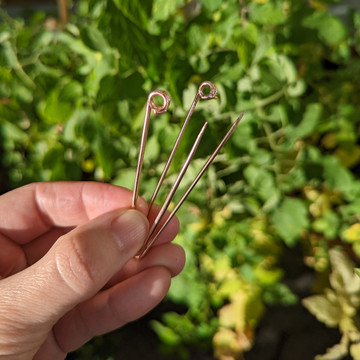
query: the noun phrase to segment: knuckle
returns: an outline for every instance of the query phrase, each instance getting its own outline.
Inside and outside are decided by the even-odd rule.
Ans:
[[[91,268],[85,252],[82,248],[85,241],[84,237],[80,232],[70,237],[68,245],[71,248],[66,251],[58,251],[56,257],[56,264],[57,270],[64,283],[77,294],[81,294],[87,289],[91,288],[95,285],[96,281],[94,273]]]

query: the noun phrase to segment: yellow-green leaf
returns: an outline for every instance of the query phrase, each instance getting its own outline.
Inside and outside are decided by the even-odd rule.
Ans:
[[[213,338],[213,345],[216,358],[223,359],[234,360],[239,358],[240,354],[242,354],[243,350],[238,340],[237,335],[234,331],[224,328],[220,328]]]
[[[330,257],[333,268],[333,271],[329,278],[332,286],[335,290],[343,292],[344,291],[348,294],[354,294],[360,292],[360,281],[359,277],[355,274],[354,270],[355,266],[346,255],[344,252],[338,249],[333,249],[329,251]]]
[[[330,327],[336,327],[339,323],[341,319],[342,315],[342,311],[339,303],[331,302],[327,297],[320,295],[314,295],[303,300],[302,302],[305,307],[320,321],[324,323]]]
[[[343,232],[343,240],[345,240],[347,242],[352,243],[359,242],[360,240],[360,223],[356,223],[351,226]]]
[[[353,359],[354,360],[360,360],[360,344],[358,343],[356,344],[352,344],[350,347],[350,353]]]
[[[348,353],[347,346],[348,345],[343,342],[340,343],[335,345],[327,350],[326,354],[322,355],[315,356],[315,360],[342,360],[347,353]]]

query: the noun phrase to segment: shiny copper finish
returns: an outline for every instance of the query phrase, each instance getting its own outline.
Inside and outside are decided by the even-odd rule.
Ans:
[[[149,212],[153,205],[157,195],[163,182],[169,168],[174,157],[176,151],[191,117],[200,98],[205,100],[217,98],[217,89],[215,85],[209,81],[204,81],[199,87],[196,95],[190,108],[182,127],[176,140],[167,162],[164,168],[155,190],[149,203]],[[209,91],[205,93],[204,90],[208,89]]]
[[[155,232],[159,224],[166,212],[184,175],[197,149],[206,128],[209,123],[205,122],[195,141],[191,150],[172,187],[152,226],[150,230],[147,238],[142,249],[140,251],[141,257],[145,255],[145,254],[153,243],[152,239],[151,239]]]
[[[160,228],[160,223],[166,215],[167,210],[188,168],[199,145],[205,130],[208,123],[205,122],[196,139],[167,197],[150,229],[148,236],[143,246],[136,257],[141,259],[149,250],[164,229],[174,216],[214,159],[234,131],[237,126],[244,115],[243,112],[234,123],[220,142],[218,146],[210,156],[198,174],[173,210],[167,217],[163,225]],[[155,90],[149,94],[147,103],[145,116],[140,145],[134,188],[133,192],[132,207],[135,208],[138,194],[144,154],[150,119],[151,110],[156,114],[160,114],[167,111],[170,101],[169,95],[164,90]],[[190,119],[194,111],[199,99],[213,99],[217,97],[217,90],[215,85],[209,81],[205,81],[199,86],[198,90],[174,145],[168,160],[164,168],[155,190],[149,203],[149,212],[153,205],[157,195],[164,180],[179,144],[183,136]],[[160,96],[164,103],[160,106],[155,105],[154,100],[154,96]]]
[[[141,251],[139,258],[142,258],[149,250],[151,246],[156,240],[161,233],[174,216],[178,210],[200,179],[214,159],[224,145],[232,134],[237,126],[244,115],[243,112],[234,123],[224,137],[218,146],[208,159],[196,177],[186,191],[175,207],[169,215],[163,225],[153,237],[155,232],[156,228],[164,214],[160,215],[162,216],[158,220],[154,230],[154,225],[148,236],[148,238],[145,243]]]
[[[140,180],[143,163],[144,154],[150,120],[151,110],[153,110],[154,114],[161,114],[167,111],[170,103],[170,97],[165,91],[161,90],[153,90],[148,96],[146,109],[144,122],[143,126],[139,152],[138,159],[137,167],[133,192],[132,207],[135,208],[139,190]],[[164,103],[160,106],[155,104],[154,99],[155,96],[160,96]]]

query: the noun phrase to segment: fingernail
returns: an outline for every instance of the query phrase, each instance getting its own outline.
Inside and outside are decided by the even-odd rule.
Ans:
[[[142,246],[146,238],[149,229],[149,225],[147,219],[143,214],[138,211],[134,210],[128,210],[122,214],[112,221],[111,226],[112,231],[116,240],[121,251],[130,251],[135,254]]]

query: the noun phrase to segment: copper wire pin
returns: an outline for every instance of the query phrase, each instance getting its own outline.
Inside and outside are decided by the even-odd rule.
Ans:
[[[197,149],[206,128],[209,123],[205,122],[196,139],[192,147],[190,152],[183,165],[173,185],[170,190],[168,195],[155,220],[151,227],[147,238],[142,248],[139,253],[141,257],[146,254],[144,253],[148,247],[148,243],[149,243],[157,228],[159,224],[166,212],[184,175]]]
[[[165,216],[168,208],[186,172],[199,145],[208,123],[205,122],[198,135],[180,171],[151,227],[147,238],[139,252],[136,258],[141,258],[145,255],[164,229],[174,216],[214,159],[236,128],[245,113],[242,113],[228,131],[215,150],[210,156],[198,174],[171,213],[167,216],[166,220],[159,230],[158,229],[162,220]],[[142,133],[133,193],[132,206],[135,209],[138,194],[144,154],[150,119],[151,109],[156,114],[160,114],[166,112],[170,103],[169,95],[164,90],[155,90],[150,93],[148,97],[143,128]],[[159,181],[149,203],[149,212],[153,204],[173,159],[177,148],[197,104],[200,99],[212,99],[217,97],[217,90],[215,85],[209,81],[205,81],[200,85],[183,125],[176,140],[168,160],[164,168]],[[154,104],[154,96],[160,96],[164,103],[160,106]],[[206,94],[204,91],[205,87],[210,89]]]
[[[150,120],[151,110],[153,110],[154,114],[161,114],[167,111],[170,103],[170,98],[168,94],[163,90],[158,89],[149,93],[147,101],[146,109],[143,127],[142,132],[141,139],[136,172],[133,192],[132,203],[132,208],[136,208],[136,203],[138,196],[140,181],[141,174],[146,143]],[[160,96],[164,103],[160,106],[155,104],[154,99],[155,96]]]
[[[163,182],[169,168],[174,157],[176,151],[188,124],[191,117],[200,98],[205,100],[217,98],[217,88],[212,82],[208,81],[203,81],[200,85],[192,103],[182,127],[176,140],[173,147],[167,162],[164,168],[160,178],[156,187],[149,203],[149,212],[153,205],[157,195]],[[206,93],[204,93],[205,88],[210,90]]]
[[[178,210],[200,179],[221,149],[230,137],[241,120],[244,115],[244,111],[237,119],[233,124],[224,137],[218,146],[208,159],[196,177],[186,191],[175,207],[172,211],[167,218],[165,222],[155,235],[153,236],[156,230],[156,225],[154,230],[155,221],[152,228],[144,245],[140,251],[140,259],[147,253],[152,245],[156,240],[171,220],[175,215]],[[159,224],[162,217],[156,222]]]

